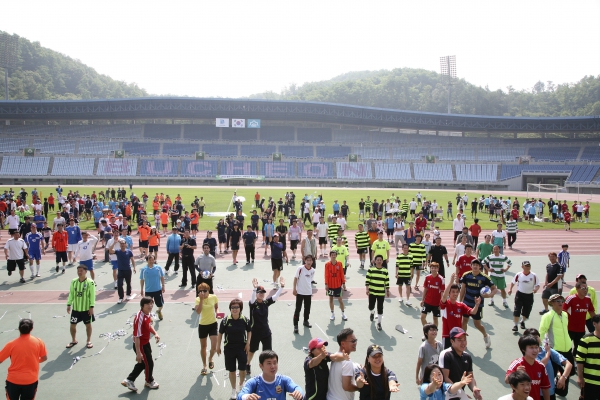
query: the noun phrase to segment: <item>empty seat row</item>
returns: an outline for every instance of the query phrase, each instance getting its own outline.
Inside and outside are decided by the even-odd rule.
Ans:
[[[498,165],[496,164],[456,164],[456,181],[475,182],[493,182],[497,181]]]
[[[375,177],[376,180],[412,180],[412,176],[410,164],[406,163],[399,164],[383,163],[374,163]]]
[[[95,158],[84,158],[62,157],[55,157],[54,160],[51,175],[56,176],[94,176],[94,170]]]
[[[9,137],[2,137],[0,140],[0,153],[18,153],[23,151],[23,149],[30,147],[30,143],[29,139],[24,139]]]
[[[589,184],[593,179],[598,172],[600,166],[596,165],[577,165],[579,166],[574,166],[571,174],[567,180],[568,184],[569,183]]]
[[[539,161],[573,161],[577,159],[580,149],[580,147],[559,146],[559,147],[540,148],[532,147],[529,148],[529,155]]]
[[[43,154],[74,154],[76,141],[72,140],[62,140],[40,139],[35,139],[33,143],[33,147]]]
[[[418,181],[454,181],[451,164],[440,164],[418,163],[414,163],[414,179]]]
[[[4,156],[2,162],[0,169],[0,175],[29,176],[43,176],[47,175],[50,161],[50,157],[34,157],[12,156]]]

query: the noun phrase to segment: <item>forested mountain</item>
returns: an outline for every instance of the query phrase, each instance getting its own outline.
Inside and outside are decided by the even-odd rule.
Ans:
[[[390,70],[352,72],[344,74],[327,81],[307,83],[301,86],[291,85],[278,93],[268,92],[249,96],[253,98],[326,102],[396,109],[446,113],[447,109],[447,89],[439,74],[427,70],[405,68]],[[536,82],[530,90],[517,91],[510,87],[505,91],[499,90],[493,91],[473,85],[461,79],[454,82],[451,90],[452,96],[452,113],[482,115],[513,116],[577,116],[600,115],[600,76],[587,76],[575,83],[555,84],[551,82]]]
[[[10,70],[9,91],[10,100],[68,100],[87,99],[147,97],[148,93],[134,84],[117,81],[105,75],[99,74],[92,68],[85,65],[79,61],[57,52],[41,46],[39,42],[32,42],[23,38],[19,38],[19,59],[17,69]],[[5,99],[4,74],[2,70],[0,82],[0,99]],[[5,33],[0,31],[0,35]]]

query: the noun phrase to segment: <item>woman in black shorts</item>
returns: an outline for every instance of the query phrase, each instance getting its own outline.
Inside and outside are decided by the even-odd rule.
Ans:
[[[239,249],[239,245],[242,233],[239,228],[239,224],[234,222],[233,227],[233,228],[229,234],[229,247],[231,248],[232,252],[233,264],[237,264],[237,256]]]
[[[268,350],[272,350],[272,336],[268,321],[269,306],[275,303],[277,299],[280,295],[285,285],[283,277],[280,280],[280,287],[274,295],[265,299],[266,289],[262,286],[258,286],[258,281],[255,277],[252,282],[254,287],[249,304],[250,308],[250,324],[252,328],[250,342],[246,371],[247,376],[251,374],[250,364],[254,354],[259,348],[259,346],[262,342],[262,351]]]
[[[236,398],[237,393],[242,387],[245,381],[247,357],[249,350],[249,342],[251,338],[251,329],[250,322],[246,317],[242,315],[243,303],[241,299],[235,298],[229,304],[230,315],[223,319],[220,325],[216,351],[219,356],[221,355],[221,344],[223,336],[225,337],[224,355],[225,357],[225,367],[229,374],[229,378],[232,389],[232,398]],[[239,390],[236,390],[236,363],[239,374]]]
[[[216,351],[217,343],[217,330],[218,326],[216,316],[218,312],[218,299],[216,295],[209,293],[210,287],[205,283],[201,283],[198,287],[198,296],[195,303],[195,310],[197,314],[200,314],[199,325],[198,329],[201,347],[200,352],[203,364],[201,374],[206,376],[208,372],[206,360],[207,344],[207,338],[210,337],[211,346],[208,365],[208,369],[214,369],[213,357]]]

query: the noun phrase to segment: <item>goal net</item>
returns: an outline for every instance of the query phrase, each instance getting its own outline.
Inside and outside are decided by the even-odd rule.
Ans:
[[[564,186],[560,186],[556,184],[543,184],[527,183],[527,197],[553,197],[556,201],[559,197],[559,193],[566,193],[566,189]]]

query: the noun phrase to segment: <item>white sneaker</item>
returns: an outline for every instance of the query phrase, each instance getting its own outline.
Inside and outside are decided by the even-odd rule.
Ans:
[[[490,348],[491,344],[491,338],[489,334],[488,335],[484,337],[485,347],[486,349]]]
[[[118,304],[121,304],[123,301],[124,300],[120,298],[119,300],[118,298]]]
[[[348,319],[346,315],[344,314],[342,314],[342,319],[343,321],[347,321]]]
[[[126,296],[126,300],[131,300],[133,297],[131,295],[127,295],[129,296]]]
[[[237,399],[237,393],[236,389],[232,389],[232,390],[231,394],[230,399],[233,400]]]
[[[122,386],[127,387],[129,390],[137,392],[138,389],[135,387],[134,382],[126,379],[121,382]]]
[[[408,306],[412,306],[412,303],[408,300],[404,303]]]
[[[400,304],[403,304],[403,298],[399,298],[398,300]]]
[[[153,379],[153,381],[149,383],[150,382],[145,382],[145,386],[149,388],[150,389],[157,389],[159,388],[159,384],[155,381]]]
[[[494,302],[492,300],[489,304],[489,306],[494,306]]]
[[[330,317],[331,322],[332,321],[335,320],[335,315],[333,312]]]

